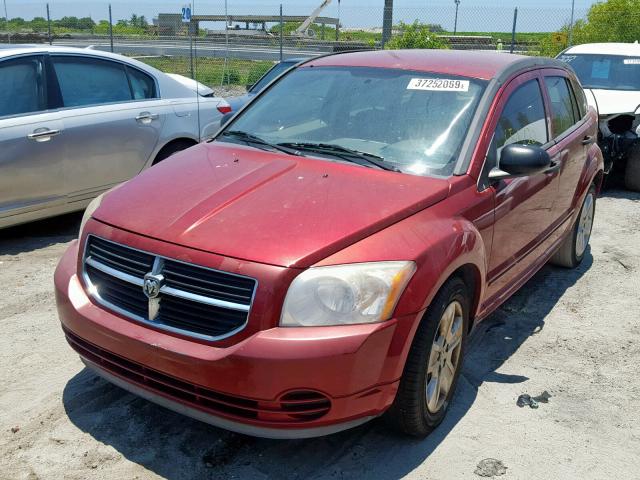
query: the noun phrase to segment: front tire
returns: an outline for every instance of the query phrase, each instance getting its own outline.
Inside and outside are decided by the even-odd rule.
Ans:
[[[590,240],[595,212],[596,200],[596,187],[592,184],[588,191],[571,233],[565,239],[558,250],[551,259],[550,262],[555,265],[567,268],[575,268],[581,263],[585,255]]]
[[[467,287],[460,278],[455,277],[448,280],[439,291],[427,311],[418,328],[409,353],[396,397],[392,405],[385,415],[388,424],[393,428],[407,434],[420,437],[426,436],[442,422],[454,393],[461,368],[469,319],[469,296]]]

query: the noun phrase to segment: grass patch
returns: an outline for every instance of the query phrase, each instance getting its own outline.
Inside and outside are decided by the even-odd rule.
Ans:
[[[269,61],[257,61],[233,59],[228,60],[225,67],[225,60],[221,58],[194,58],[194,68],[195,78],[200,82],[211,87],[222,85],[246,85],[256,82],[259,72],[265,72],[274,64]],[[138,59],[166,73],[175,73],[191,78],[191,72],[190,57],[151,57]]]

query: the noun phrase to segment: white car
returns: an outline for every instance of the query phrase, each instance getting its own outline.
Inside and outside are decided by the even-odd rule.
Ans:
[[[213,135],[219,129],[222,116],[232,109],[224,99],[212,96],[210,92],[203,96],[204,86],[184,77],[177,79],[134,59],[97,50],[47,46],[5,47],[0,50],[0,195],[0,228],[76,210],[81,210],[96,196],[178,151],[189,147]]]
[[[598,143],[603,153],[607,173],[614,169],[624,174],[626,188],[640,192],[640,45],[636,43],[599,43],[578,45],[570,48],[558,55],[559,59],[569,64],[576,73],[585,91],[588,103],[597,109],[599,116],[599,134]]]

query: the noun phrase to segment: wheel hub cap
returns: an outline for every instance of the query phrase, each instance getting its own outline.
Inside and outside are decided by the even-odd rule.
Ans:
[[[430,355],[428,360],[426,386],[426,401],[428,410],[432,413],[438,412],[444,404],[453,385],[455,375],[459,366],[463,329],[463,311],[460,303],[454,300],[445,310],[439,322],[433,342]]]
[[[583,255],[588,245],[592,228],[594,215],[594,197],[592,193],[589,193],[585,199],[578,223],[578,230],[576,236],[576,254],[579,258]]]

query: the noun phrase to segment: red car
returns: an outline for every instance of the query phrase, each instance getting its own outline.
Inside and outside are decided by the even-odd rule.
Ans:
[[[263,437],[296,438],[324,435],[358,425],[384,413],[396,427],[411,435],[425,435],[442,421],[452,398],[469,331],[499,306],[549,260],[566,267],[576,267],[586,254],[604,164],[596,143],[597,119],[573,73],[560,61],[503,54],[443,51],[379,51],[333,55],[310,60],[287,72],[230,120],[214,140],[181,152],[99,198],[87,209],[79,236],[61,260],[54,276],[58,308],[66,338],[88,367],[115,384],[159,404],[226,429]]]

